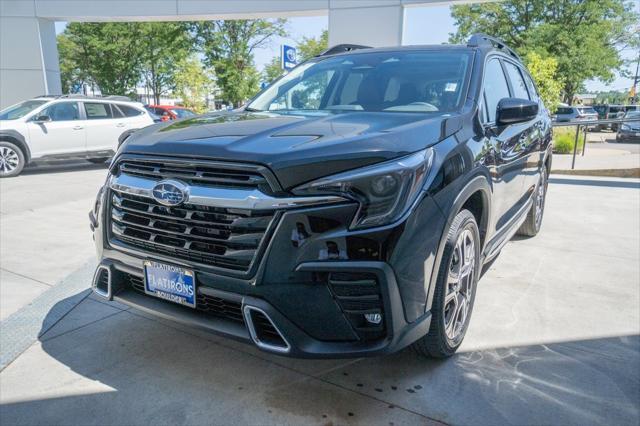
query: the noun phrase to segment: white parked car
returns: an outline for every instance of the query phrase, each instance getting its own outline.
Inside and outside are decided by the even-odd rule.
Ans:
[[[114,154],[122,140],[132,132],[154,123],[153,119],[141,104],[117,96],[99,98],[71,95],[37,97],[6,108],[0,112],[0,177],[17,176],[30,161],[69,158],[83,158],[95,163],[105,162]]]

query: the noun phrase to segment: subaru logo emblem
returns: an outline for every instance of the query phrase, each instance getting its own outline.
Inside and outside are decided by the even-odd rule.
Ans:
[[[152,188],[152,196],[157,202],[163,205],[172,207],[177,206],[185,202],[188,197],[188,186],[180,181],[174,180],[162,180]]]

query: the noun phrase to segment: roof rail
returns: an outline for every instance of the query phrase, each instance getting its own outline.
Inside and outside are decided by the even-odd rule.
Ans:
[[[467,47],[492,47],[504,51],[508,54],[519,60],[520,58],[515,51],[507,46],[505,42],[495,37],[490,36],[482,33],[477,33],[472,35],[467,43]]]
[[[315,56],[318,57],[327,56],[351,51],[361,49],[367,49],[372,47],[370,46],[359,45],[353,44],[339,44],[328,49]]]

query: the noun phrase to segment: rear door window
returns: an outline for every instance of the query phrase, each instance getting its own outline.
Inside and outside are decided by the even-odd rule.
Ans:
[[[98,103],[84,102],[84,106],[87,118],[88,120],[95,119],[108,119],[113,118],[110,106],[108,103]]]

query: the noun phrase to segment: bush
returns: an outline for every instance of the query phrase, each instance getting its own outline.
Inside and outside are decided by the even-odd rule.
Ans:
[[[553,152],[560,154],[568,154],[573,152],[575,137],[575,127],[560,127],[558,128],[554,128],[553,133]],[[581,130],[578,140],[578,152],[582,151],[584,145],[585,137],[584,133]]]

